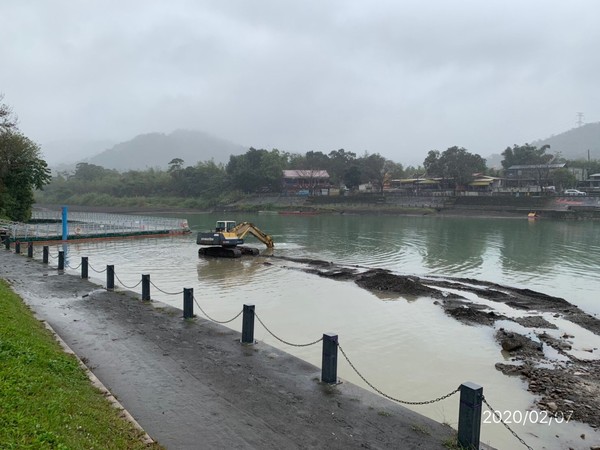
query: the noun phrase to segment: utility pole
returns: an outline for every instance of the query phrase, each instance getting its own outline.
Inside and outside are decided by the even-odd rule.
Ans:
[[[582,112],[578,112],[577,115],[577,122],[578,127],[581,127],[584,123],[583,119],[584,117],[584,113]]]

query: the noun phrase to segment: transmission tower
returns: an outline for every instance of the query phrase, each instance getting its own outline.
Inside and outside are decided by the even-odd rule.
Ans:
[[[584,113],[582,112],[578,112],[577,115],[577,122],[578,127],[581,127],[584,123],[583,119],[584,117]]]

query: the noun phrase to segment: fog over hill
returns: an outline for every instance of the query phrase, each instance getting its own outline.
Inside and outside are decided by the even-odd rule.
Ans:
[[[553,154],[560,154],[561,157],[572,160],[588,158],[588,149],[590,159],[600,159],[600,122],[596,122],[583,125],[550,137],[529,142],[529,144],[533,145],[539,148],[544,145],[551,145],[546,153]],[[486,157],[486,163],[488,167],[495,168],[501,168],[501,162],[503,158],[500,154],[494,154]],[[526,143],[519,143],[516,145],[522,145]]]
[[[169,161],[175,158],[181,158],[186,166],[193,165],[200,161],[213,160],[217,163],[227,163],[230,156],[245,153],[248,148],[210,135],[201,131],[187,130],[177,130],[169,134],[159,133],[151,133],[139,135],[128,141],[117,144],[97,155],[87,159],[83,162],[121,171],[155,168],[167,169]]]
[[[588,149],[591,159],[600,159],[600,122],[596,122],[583,125],[552,137],[532,142],[530,144],[540,147],[544,145],[550,145],[549,153],[555,154],[560,153],[562,157],[569,159],[588,159]]]
[[[54,166],[56,170],[72,170],[77,162],[86,162],[121,171],[155,168],[166,169],[173,158],[181,158],[186,166],[193,165],[200,161],[213,160],[217,163],[228,163],[230,155],[244,154],[249,148],[200,131],[188,130],[176,130],[169,134],[156,132],[138,135],[130,140],[115,145],[91,157],[86,157],[94,146],[97,152],[101,142],[106,144],[110,141],[95,141],[88,144],[80,142],[71,143],[74,149],[71,153],[73,165]],[[549,153],[554,154],[559,153],[563,157],[569,159],[587,159],[589,149],[590,159],[600,159],[600,122],[584,125],[550,137],[529,142],[534,146],[550,145]],[[488,167],[500,168],[502,157],[499,153],[485,157]],[[406,161],[394,161],[406,165]],[[56,145],[66,145],[57,142]],[[525,142],[516,144],[521,146]]]

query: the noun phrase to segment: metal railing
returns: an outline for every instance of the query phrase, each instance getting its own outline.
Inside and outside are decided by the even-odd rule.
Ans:
[[[69,238],[112,236],[135,234],[169,233],[176,232],[186,232],[190,230],[186,219],[132,215],[78,212],[70,212],[68,218],[68,234]],[[32,223],[25,223],[6,221],[0,221],[0,230],[4,230],[12,240],[52,240],[62,238],[62,217],[60,211],[53,211],[37,210],[32,213]]]

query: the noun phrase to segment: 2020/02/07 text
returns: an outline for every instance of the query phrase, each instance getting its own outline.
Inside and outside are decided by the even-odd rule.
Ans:
[[[568,411],[564,413],[560,411],[551,414],[547,411],[512,411],[494,412],[487,410],[483,412],[483,423],[499,423],[503,422],[506,424],[522,424],[524,425],[529,422],[533,424],[538,423],[550,425],[553,423],[569,423],[574,411]]]

